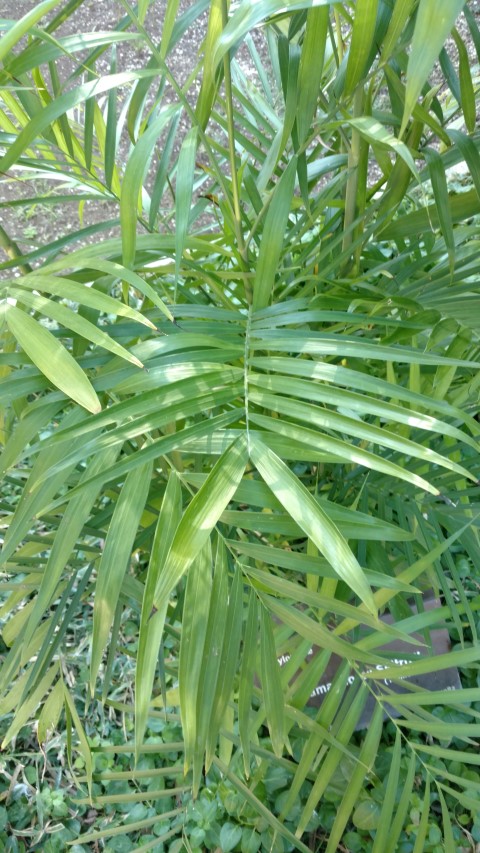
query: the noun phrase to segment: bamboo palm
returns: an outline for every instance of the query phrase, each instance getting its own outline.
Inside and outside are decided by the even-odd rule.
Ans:
[[[23,252],[2,228],[1,332],[2,474],[5,484],[1,614],[7,651],[0,675],[0,714],[12,714],[5,745],[28,719],[38,718],[40,740],[57,724],[75,732],[88,786],[94,777],[91,750],[69,681],[75,662],[65,640],[68,624],[92,597],[90,692],[115,709],[114,661],[125,611],[139,625],[134,702],[121,710],[135,719],[135,738],[124,747],[141,757],[148,718],[162,707],[181,718],[184,782],[173,788],[179,798],[198,792],[212,767],[266,820],[268,834],[307,851],[309,823],[343,761],[354,767],[325,850],[336,850],[379,757],[384,716],[391,717],[397,734],[380,820],[372,829],[373,849],[393,849],[405,823],[418,761],[427,775],[416,848],[426,833],[432,784],[438,789],[447,845],[453,834],[445,797],[464,798],[467,783],[448,770],[451,734],[467,747],[461,760],[476,765],[478,690],[418,690],[403,677],[478,664],[477,601],[466,594],[451,554],[458,545],[478,573],[478,561],[478,285],[479,141],[471,120],[478,87],[457,28],[461,86],[441,94],[428,78],[464,3],[437,3],[441,27],[426,37],[432,2],[313,3],[303,0],[193,4],[181,15],[177,0],[167,0],[160,46],[148,34],[155,3],[121,4],[125,15],[112,33],[61,35],[60,25],[82,3],[47,0],[18,22],[2,22],[0,170],[5,179],[43,181],[37,203],[53,198],[82,207],[87,199],[107,202],[113,219],[59,233],[39,248]],[[185,31],[197,26],[207,5],[211,14],[197,69],[182,88],[175,79],[169,57]],[[254,792],[270,766],[288,766],[292,789],[281,813],[269,812]],[[341,659],[328,696],[315,715],[304,707],[333,654]],[[114,45],[136,40],[149,50],[149,60],[140,71],[121,67]],[[431,632],[446,627],[460,635],[460,647],[449,657],[431,654]],[[460,196],[448,195],[447,169],[464,161],[473,189]],[[304,783],[310,791],[293,834],[284,819]],[[369,697],[375,697],[372,721],[357,750],[354,733]],[[435,703],[462,709],[465,718],[454,727],[430,712]],[[401,668],[384,646],[400,638],[409,644],[411,661]],[[151,798],[131,766],[129,802]],[[235,55],[243,44],[257,73],[248,79]],[[181,836],[183,809],[172,811],[167,837]],[[302,734],[302,755],[285,758],[292,735]],[[441,594],[441,607],[424,610],[424,593]],[[3,209],[32,205],[31,196],[2,202]],[[84,844],[108,837],[107,829],[82,835]],[[68,85],[60,82],[56,63],[68,62]],[[100,75],[97,59],[106,51],[110,71]],[[251,38],[256,28],[265,41],[260,56]],[[428,755],[445,758],[444,769],[428,764]],[[423,732],[429,743],[415,744],[410,732]],[[258,746],[266,726],[272,749]],[[162,654],[167,637],[171,654],[167,668]],[[401,792],[400,762],[409,767]]]

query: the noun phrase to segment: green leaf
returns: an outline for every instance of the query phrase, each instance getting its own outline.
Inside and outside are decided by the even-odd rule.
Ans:
[[[193,793],[199,790],[204,763],[204,754],[213,724],[212,719],[215,714],[215,710],[218,680],[226,678],[226,666],[231,665],[229,660],[224,663],[222,653],[224,649],[228,609],[225,604],[229,596],[227,569],[227,556],[224,543],[219,536],[214,563],[214,573],[212,589],[210,598],[208,619],[201,672],[199,677],[196,713],[196,740],[193,761]],[[232,627],[229,621],[229,630]]]
[[[424,658],[405,665],[401,667],[402,677],[408,677],[427,674],[426,673],[439,671],[457,666],[463,666],[478,660],[480,656],[479,650],[474,647],[465,647],[467,648],[452,651],[448,653]],[[382,672],[378,671],[369,671],[365,674],[368,679],[377,679],[381,680],[398,677],[400,666],[387,667]]]
[[[0,62],[2,62],[10,51],[42,17],[59,4],[60,0],[44,0],[44,2],[37,3],[34,8],[22,17],[3,35],[0,44]]]
[[[197,128],[193,127],[188,132],[183,142],[178,159],[178,163],[175,196],[176,221],[175,226],[175,275],[178,280],[189,224],[195,169],[195,162],[198,140],[198,133]]]
[[[362,136],[369,142],[384,146],[390,149],[401,157],[417,180],[420,181],[420,177],[413,157],[407,145],[401,141],[384,127],[379,121],[368,116],[363,116],[356,118],[348,119],[348,123],[359,131]]]
[[[440,800],[442,812],[442,818],[444,834],[444,847],[445,853],[456,853],[457,847],[453,833],[452,824],[447,804],[443,795],[441,788],[437,786],[438,795]]]
[[[239,731],[243,753],[245,773],[247,780],[250,774],[250,723],[251,703],[253,688],[253,681],[256,663],[258,628],[258,601],[254,589],[250,590],[247,620],[244,635],[242,661],[240,676],[238,708]]]
[[[449,203],[448,188],[446,176],[441,157],[433,148],[425,148],[424,153],[428,166],[441,231],[448,251],[450,262],[450,267],[452,274],[454,266],[455,244],[452,218]]]
[[[9,287],[9,294],[27,307],[53,319],[67,329],[71,330],[75,335],[79,335],[97,345],[128,361],[138,367],[144,367],[140,361],[98,327],[81,316],[79,312],[73,311],[61,304],[49,299],[26,292],[22,288]]]
[[[415,25],[411,49],[408,61],[405,101],[400,137],[404,134],[405,128],[424,85],[454,24],[464,5],[464,0],[420,0]],[[435,26],[431,27],[434,20]]]
[[[46,742],[56,729],[64,703],[64,688],[62,680],[59,679],[48,696],[43,706],[38,720],[37,735],[39,744],[42,748]]]
[[[408,764],[407,776],[403,785],[401,796],[395,811],[395,815],[386,839],[385,848],[384,846],[385,853],[395,853],[400,835],[408,812],[411,806],[411,797],[415,781],[416,753],[412,750]]]
[[[17,710],[13,720],[4,735],[2,741],[2,748],[4,749],[18,733],[21,728],[26,725],[29,720],[45,695],[48,692],[59,673],[58,662],[51,666],[34,691],[30,694],[28,698],[22,702],[21,707]]]
[[[284,235],[290,213],[295,181],[297,162],[296,158],[292,157],[275,189],[271,198],[263,229],[262,240],[256,267],[256,271],[253,289],[253,310],[257,311],[269,305],[284,239]]]
[[[298,582],[294,582],[257,568],[249,566],[243,566],[244,571],[253,582],[258,581],[255,585],[258,589],[299,603],[301,602],[308,605],[315,610],[327,612],[355,620],[378,630],[378,620],[364,609],[357,608],[326,594],[298,586]],[[386,634],[406,642],[410,640],[409,636],[393,626],[384,625],[383,629]],[[306,571],[308,571],[311,557],[305,554]]]
[[[350,663],[345,659],[340,663],[329,690],[315,720],[306,726],[308,737],[287,797],[282,810],[282,817],[285,817],[298,798],[300,790],[311,770],[312,766],[318,763],[325,741],[337,747],[342,751],[340,741],[330,734],[329,730],[337,713],[340,702],[344,696],[350,671]],[[320,676],[324,671],[330,656],[324,650],[321,654],[321,667],[319,671]],[[343,756],[350,757],[349,749],[344,749]],[[312,809],[316,807],[313,803]],[[304,722],[304,715],[301,716]]]
[[[311,447],[332,454],[337,462],[341,460],[354,464],[358,464],[413,483],[420,488],[435,495],[439,495],[439,490],[424,479],[412,474],[408,477],[400,465],[383,459],[376,454],[360,449],[350,443],[333,438],[329,438],[326,434],[293,424],[287,421],[251,414],[251,420],[268,429]],[[428,452],[423,453],[417,448],[414,456],[428,456]],[[442,460],[442,464],[449,468],[448,460]]]
[[[88,251],[82,255],[81,264],[92,267],[111,275],[115,278],[131,285],[134,289],[139,291],[152,301],[155,306],[159,308],[163,315],[167,317],[170,321],[173,321],[172,314],[160,298],[155,288],[151,285],[135,272],[116,262],[95,257],[90,257]],[[143,323],[155,329],[154,324],[145,317],[144,316]],[[50,269],[54,266],[55,265],[50,265]]]
[[[261,679],[265,711],[273,750],[276,755],[282,756],[285,737],[284,726],[284,700],[280,674],[280,667],[278,663],[270,615],[263,606],[260,612],[260,647],[261,669]]]
[[[341,840],[345,828],[364,785],[367,773],[372,771],[380,742],[383,728],[383,711],[378,703],[375,708],[364,740],[360,752],[359,759],[348,781],[348,787],[338,808],[333,826],[330,832],[326,853],[335,853]]]
[[[241,41],[247,33],[265,19],[280,12],[292,12],[318,6],[333,4],[334,0],[284,0],[280,6],[277,0],[246,0],[235,11],[217,42],[210,58],[211,63],[214,71],[218,66],[224,55]]]
[[[477,147],[473,139],[468,136],[464,133],[454,129],[450,129],[449,135],[457,148],[458,148],[467,165],[470,172],[473,183],[480,200],[480,155]]]
[[[40,135],[57,119],[79,104],[91,97],[100,95],[114,88],[127,85],[142,77],[153,76],[159,72],[155,70],[139,70],[134,72],[124,72],[93,80],[67,92],[54,100],[32,117],[0,160],[0,171],[7,171],[33,142]]]
[[[425,849],[426,838],[428,827],[428,819],[430,812],[430,775],[426,774],[425,793],[422,808],[422,813],[416,836],[415,845],[413,849],[413,853],[422,853]]]
[[[248,457],[246,439],[242,436],[220,457],[203,486],[191,501],[178,526],[162,572],[158,579],[154,603],[157,608],[161,607],[205,544],[225,508],[233,496],[242,477]]]
[[[318,380],[329,387],[338,385],[389,398],[395,400],[402,400],[409,403],[413,407],[440,412],[445,416],[449,416],[462,419],[462,411],[451,406],[445,401],[438,401],[389,381],[382,379],[376,375],[370,376],[362,371],[350,369],[337,364],[332,364],[322,361],[314,361],[301,359],[269,356],[268,358],[262,357],[254,357],[250,362],[252,366],[289,376],[297,376],[312,380]],[[312,393],[315,394],[318,385],[316,381],[312,386]]]
[[[29,315],[14,306],[8,305],[7,322],[10,330],[24,351],[41,372],[58,388],[80,405],[92,413],[98,413],[101,409],[101,405],[95,392],[85,374],[72,356],[48,330]]]
[[[41,37],[48,40],[42,44],[37,40],[29,45],[26,49],[12,57],[8,64],[9,73],[18,77],[45,63],[58,59],[66,55],[71,57],[76,53],[88,49],[92,51],[100,47],[107,47],[114,43],[133,41],[139,41],[141,37],[137,32],[106,31],[85,33],[74,33],[66,37],[53,38],[51,27],[49,33],[43,29]]]
[[[155,328],[154,324],[139,311],[128,306],[116,299],[92,287],[82,285],[70,278],[49,275],[47,271],[52,266],[45,266],[41,273],[34,272],[22,277],[20,281],[21,287],[49,293],[72,301],[106,314],[128,318],[149,328]],[[138,276],[118,265],[107,263],[104,267],[100,266],[104,271],[108,271],[116,277],[126,280],[137,290],[146,283]],[[90,264],[86,257],[84,261],[85,267]],[[95,267],[97,262],[93,260],[91,265]],[[15,284],[20,283],[15,279]]]
[[[200,552],[191,565],[187,580],[182,618],[182,631],[179,658],[179,691],[181,716],[185,748],[184,763],[185,776],[194,761],[198,722],[197,715],[197,698],[204,655],[212,586],[212,557],[210,543],[208,539]]]
[[[48,448],[36,458],[27,480],[26,488],[21,495],[7,529],[1,554],[1,562],[8,560],[33,525],[34,519],[42,516],[46,506],[57,492],[62,489],[74,466],[68,466],[60,472],[53,474],[52,469],[58,459],[59,455],[56,448]],[[65,426],[71,426],[84,420],[86,416],[82,408],[73,408],[64,419]]]
[[[357,828],[364,832],[372,832],[378,826],[380,810],[379,804],[370,798],[360,802],[355,811],[352,818],[352,821]]]
[[[399,786],[399,779],[401,755],[401,737],[400,732],[397,728],[389,772],[381,812],[376,830],[372,853],[382,853],[387,847],[387,841],[390,837],[391,829],[396,806],[396,797]]]
[[[376,616],[376,609],[371,591],[363,572],[343,536],[322,507],[313,498],[305,487],[278,456],[256,437],[250,437],[250,456],[260,474],[282,505],[323,554],[341,579],[345,581],[352,591],[357,594],[371,612]]]
[[[92,507],[100,489],[101,483],[95,480],[90,486],[75,496],[68,504],[59,524],[37,594],[34,607],[25,632],[25,643],[29,642],[44,613],[48,608],[56,592],[62,573],[67,565],[78,538],[89,517]],[[107,450],[92,460],[83,473],[80,482],[84,482],[113,463],[117,455],[117,450]]]
[[[464,432],[452,426],[444,420],[440,420],[413,408],[413,403],[409,408],[379,400],[371,395],[360,395],[343,388],[337,388],[332,384],[312,382],[294,378],[284,375],[274,376],[274,370],[277,360],[273,360],[270,375],[252,373],[249,377],[249,383],[268,389],[312,402],[316,401],[332,405],[339,410],[345,409],[362,414],[362,420],[368,415],[376,415],[384,421],[404,424],[412,428],[430,430],[449,435],[459,441],[465,441],[476,450],[477,442]],[[424,396],[424,406],[429,405],[430,401]],[[298,371],[296,365],[292,365],[292,370]],[[330,377],[334,378],[333,371]]]
[[[203,69],[202,83],[196,106],[196,115],[200,128],[204,130],[209,120],[216,95],[217,90],[216,73],[216,68],[211,61],[215,44],[222,32],[223,27],[222,0],[211,0],[210,4],[208,24],[207,32],[205,40],[205,59]]]
[[[145,21],[146,16],[152,0],[139,0],[138,7],[138,18],[139,22],[143,25]]]
[[[241,826],[227,822],[222,825],[220,832],[220,847],[223,853],[227,853],[235,848],[240,841],[242,836],[242,830]]]
[[[242,572],[237,564],[229,593],[229,597],[227,613],[227,622],[228,630],[225,631],[219,669],[219,674],[213,699],[213,708],[207,743],[207,750],[205,766],[208,770],[212,762],[219,730],[229,710],[228,704],[230,701],[237,669],[243,618],[243,585]]]
[[[360,644],[354,644],[342,639],[324,625],[308,616],[302,611],[289,604],[282,603],[277,599],[262,593],[258,593],[268,610],[275,614],[282,622],[311,643],[317,645],[321,648],[329,650],[343,658],[371,663],[385,663],[385,658],[363,650]],[[381,643],[378,635],[374,633],[375,640],[379,640],[377,645]]]
[[[149,490],[152,471],[152,463],[146,463],[138,470],[128,475],[117,500],[106,538],[103,552],[98,569],[93,616],[93,633],[91,659],[91,689],[93,694],[94,686],[115,613],[123,579],[128,567],[134,542]]]
[[[162,570],[176,529],[181,518],[182,507],[180,482],[177,475],[172,473],[169,477],[158,518],[148,568],[143,597],[139,633],[137,660],[135,679],[135,740],[137,762],[139,756],[147,721],[155,675],[161,643],[163,627],[166,611],[166,605],[160,618],[152,611],[155,591],[158,581],[159,574]]]
[[[372,44],[374,37],[377,16],[378,0],[357,0],[349,50],[346,73],[345,92],[348,95],[352,94],[357,85],[361,82],[369,69],[366,67],[371,53]]]
[[[414,234],[425,232],[430,232],[432,228],[439,228],[440,222],[436,204],[431,204],[422,209],[415,210],[410,213],[399,218],[387,226],[383,231],[383,235],[386,240],[395,240],[407,238]],[[452,222],[457,223],[480,213],[480,201],[476,188],[463,193],[447,197]]]
[[[138,206],[141,201],[142,183],[155,147],[159,137],[166,126],[175,116],[180,109],[176,104],[163,109],[158,117],[154,119],[138,140],[128,160],[122,184],[120,203],[120,217],[122,233],[123,262],[126,269],[134,264],[136,249],[136,232],[138,217]]]
[[[162,59],[165,59],[168,53],[171,44],[174,28],[178,14],[179,0],[168,0],[164,16],[160,49],[160,55]],[[148,8],[151,0],[142,0],[144,8]],[[140,12],[139,16],[141,24],[144,22]]]
[[[264,350],[294,352],[319,356],[336,355],[343,358],[348,357],[420,364],[433,364],[469,367],[473,368],[480,367],[480,362],[453,359],[403,346],[388,346],[335,333],[325,332],[314,332],[299,330],[253,330],[250,336],[250,343],[253,348]]]
[[[307,14],[307,20],[300,62],[298,78],[298,103],[296,109],[296,119],[300,144],[304,142],[306,138],[316,111],[319,94],[321,87],[325,52],[327,40],[329,17],[328,6],[313,8]]]
[[[158,576],[152,607],[153,617],[157,623],[155,627],[156,637],[161,636],[167,607],[170,594],[180,579],[188,570],[208,539],[223,510],[233,495],[241,479],[248,457],[245,438],[240,438],[235,444],[231,445],[218,461],[203,486],[191,501],[177,528],[162,570]]]
[[[476,103],[475,94],[470,67],[470,60],[466,46],[455,27],[452,34],[459,54],[459,73],[461,100],[461,105],[467,130],[469,134],[473,134],[476,127]]]
[[[64,692],[64,702],[67,720],[67,754],[71,765],[71,746],[68,742],[71,738],[70,721],[72,721],[79,740],[79,750],[84,761],[84,768],[89,790],[90,800],[91,802],[91,786],[93,771],[93,762],[89,743],[81,720],[75,705],[75,701],[65,684],[63,684]]]
[[[10,468],[16,464],[22,456],[28,452],[27,450],[33,438],[43,429],[48,428],[48,424],[55,416],[63,406],[63,401],[58,400],[49,404],[45,404],[39,408],[32,407],[29,411],[24,411],[22,420],[17,423],[15,431],[12,432],[0,456],[0,471],[2,475]]]
[[[223,775],[230,781],[233,786],[253,807],[266,821],[280,836],[284,838],[298,850],[302,853],[310,853],[309,848],[304,844],[289,830],[279,821],[265,804],[259,799],[255,795],[241,780],[234,772],[219,759],[215,758],[214,763]]]
[[[115,158],[117,150],[117,90],[114,86],[108,93],[106,130],[105,139],[105,181],[109,190],[112,190],[112,180],[115,168]],[[111,50],[110,74],[115,74],[117,69],[117,62],[116,45],[112,43]]]
[[[114,838],[117,836],[125,836],[126,828],[123,822],[117,827],[110,826],[106,829],[82,834],[75,839],[75,845],[82,845],[108,838]],[[128,832],[131,833],[148,828],[160,823],[158,813],[153,816],[142,820],[134,821],[128,820]],[[182,814],[183,808],[174,809],[161,813],[162,820],[168,821]],[[162,844],[162,838],[165,840],[173,834],[176,834],[176,827],[173,832],[165,833],[161,836],[156,837],[155,844]],[[143,846],[143,850],[153,848]],[[138,848],[136,849],[141,851],[142,847]]]
[[[157,222],[158,212],[166,186],[169,165],[177,138],[178,129],[181,116],[179,111],[170,123],[167,131],[162,153],[159,159],[151,195],[149,215],[149,226],[153,231]]]
[[[338,747],[331,747],[326,753],[324,759],[318,767],[314,783],[297,825],[297,834],[299,835],[305,831],[309,821],[322,795],[326,789],[343,756],[342,750]],[[355,696],[351,702],[342,720],[342,724],[336,733],[340,745],[347,746],[364,707],[367,696],[365,685],[361,684]]]
[[[415,5],[416,0],[396,0],[391,11],[391,16],[389,25],[382,46],[382,60],[386,62],[397,47],[397,44],[402,32],[410,17]]]

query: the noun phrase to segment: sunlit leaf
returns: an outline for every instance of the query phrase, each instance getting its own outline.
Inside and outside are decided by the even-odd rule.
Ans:
[[[35,24],[38,21],[52,9],[59,4],[60,0],[45,0],[39,3],[19,20],[2,36],[0,50],[0,61],[4,60],[8,53],[15,45]]]
[[[337,573],[361,599],[375,615],[376,611],[370,588],[365,580],[364,573],[337,527],[331,520],[328,515],[312,497],[308,491],[283,462],[257,438],[251,440],[250,455],[256,467],[279,501],[324,555]]]
[[[272,196],[266,217],[263,232],[263,236],[258,259],[254,284],[253,309],[258,310],[267,306],[270,300],[284,238],[284,233],[288,220],[293,192],[296,170],[296,159],[292,157]]]
[[[411,113],[426,80],[431,71],[445,41],[464,5],[463,0],[420,0],[416,19],[411,51],[408,62],[407,71],[407,80],[404,113],[400,133],[401,137]],[[432,29],[432,20],[435,20],[435,27]]]
[[[95,392],[86,375],[65,347],[43,326],[34,320],[31,316],[10,304],[7,315],[7,322],[10,330],[31,360],[48,379],[63,392],[90,412],[95,413],[101,411],[101,405]]]

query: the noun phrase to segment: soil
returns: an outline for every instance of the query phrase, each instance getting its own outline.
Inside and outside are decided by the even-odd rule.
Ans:
[[[65,220],[66,204],[58,205],[52,204],[44,205],[34,204],[0,209],[0,223],[24,253],[39,248],[70,231],[116,217],[118,213],[116,204],[88,202],[84,208],[80,223],[77,206],[72,204],[68,207],[70,219]],[[121,0],[85,0],[72,17],[55,32],[56,37],[74,32],[95,32],[116,29],[118,22],[126,13]],[[178,83],[183,83],[195,65],[207,25],[207,15],[205,12],[197,21],[194,28],[190,28],[169,58],[169,66]],[[37,193],[52,191],[52,184],[43,184],[0,178],[0,202],[32,198]],[[132,42],[118,46],[117,59],[118,69],[123,70],[145,67],[149,57],[149,50],[141,43]],[[162,31],[166,0],[153,0],[146,19],[145,26],[154,43],[159,43]],[[17,20],[37,5],[33,0],[2,0],[0,16]],[[59,67],[60,77],[65,81],[73,64],[67,58]],[[109,58],[107,53],[98,61],[97,70],[102,73],[109,71]],[[262,56],[266,56],[262,33],[255,33],[255,42]],[[253,73],[246,53],[240,55],[240,60],[247,74]],[[470,8],[480,19],[480,0],[470,0]],[[190,90],[193,101],[200,88],[200,81],[197,77]],[[462,15],[458,25],[463,38],[469,33]],[[128,150],[128,141],[124,140],[119,149],[120,156],[126,158]],[[472,43],[468,44],[473,65],[479,63]],[[190,0],[180,0],[180,13],[192,5]],[[176,143],[177,151],[187,124],[185,119]],[[12,275],[10,270],[0,270],[0,278]],[[101,233],[105,236],[113,235],[118,230],[114,228]],[[0,262],[5,259],[5,253],[0,249]],[[456,51],[453,47],[452,57],[456,65]],[[55,9],[47,18],[53,17]]]

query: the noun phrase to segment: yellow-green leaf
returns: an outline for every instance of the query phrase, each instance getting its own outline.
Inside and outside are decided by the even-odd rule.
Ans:
[[[41,746],[45,743],[56,727],[64,704],[64,688],[62,680],[60,678],[51,691],[43,706],[38,720],[37,735],[38,741]]]
[[[465,4],[465,0],[420,0],[407,69],[407,78],[404,111],[401,128],[399,136],[402,137],[417,100],[439,54],[457,18]]]
[[[377,16],[378,0],[357,0],[355,7],[355,13],[347,64],[345,88],[346,94],[351,94],[364,76],[366,71],[366,64],[371,52]]]
[[[34,4],[33,8],[12,26],[2,37],[0,41],[0,62],[5,58],[8,53],[23,36],[46,14],[52,9],[59,4],[60,0],[44,0],[44,2]]]
[[[15,306],[9,304],[7,314],[7,322],[10,330],[22,348],[31,360],[46,377],[58,388],[69,397],[92,413],[98,413],[101,409],[100,402],[90,382],[76,361],[57,339],[43,325]]]
[[[179,689],[181,716],[185,748],[184,769],[185,775],[194,761],[197,727],[197,696],[204,653],[204,648],[207,630],[212,583],[212,554],[209,540],[208,539],[190,569],[187,580],[182,619],[182,629],[179,660]]]
[[[323,554],[341,579],[345,581],[354,593],[358,595],[372,613],[376,616],[376,609],[371,590],[365,578],[365,574],[338,528],[325,511],[283,461],[256,436],[251,436],[250,447],[251,458],[257,469],[274,494],[290,515]]]
[[[288,222],[295,182],[297,163],[297,157],[292,157],[273,193],[268,210],[265,221],[254,283],[253,306],[254,311],[263,309],[269,304],[283,244],[285,230]]]
[[[204,484],[192,500],[177,528],[164,568],[159,577],[155,594],[154,606],[159,610],[167,600],[174,587],[190,566],[207,540],[225,508],[233,496],[241,480],[248,458],[246,438],[242,436],[228,448],[215,465]]]

